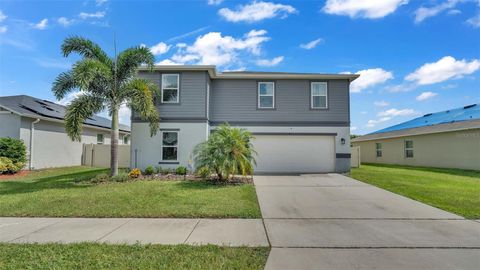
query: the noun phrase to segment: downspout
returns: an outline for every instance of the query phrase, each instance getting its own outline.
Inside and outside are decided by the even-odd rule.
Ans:
[[[31,170],[33,169],[33,165],[32,158],[33,160],[34,142],[34,128],[35,124],[39,122],[41,120],[39,119],[34,120],[36,121],[31,122],[30,132],[30,136],[29,155],[29,170]]]

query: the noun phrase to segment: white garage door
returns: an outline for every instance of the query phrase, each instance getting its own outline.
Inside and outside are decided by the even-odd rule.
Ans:
[[[254,148],[258,154],[256,158],[257,164],[254,172],[261,173],[286,173],[290,172],[295,173],[322,172],[333,172],[335,167],[335,159],[334,136],[292,135],[256,135],[253,142]]]

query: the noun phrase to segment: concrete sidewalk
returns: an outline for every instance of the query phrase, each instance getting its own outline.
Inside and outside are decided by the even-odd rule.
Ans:
[[[199,245],[210,244],[232,246],[269,246],[263,224],[261,219],[205,219],[129,218],[0,218],[0,242],[19,243],[52,243],[95,242],[117,244],[125,243],[130,244],[138,243],[145,244],[186,244]]]

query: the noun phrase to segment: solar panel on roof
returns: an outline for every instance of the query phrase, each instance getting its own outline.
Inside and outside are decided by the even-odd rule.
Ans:
[[[480,108],[479,104],[473,104],[463,107],[449,110],[435,113],[429,113],[417,118],[374,132],[369,134],[382,133],[407,129],[427,126],[448,123],[478,119],[480,119]]]

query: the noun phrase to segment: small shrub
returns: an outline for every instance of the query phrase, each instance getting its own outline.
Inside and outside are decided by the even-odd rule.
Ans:
[[[169,168],[164,168],[161,173],[162,174],[167,175],[165,174],[170,174],[174,172],[174,170]]]
[[[183,166],[179,166],[178,168],[177,166],[175,173],[178,175],[186,175],[187,173],[187,168]]]
[[[25,164],[26,160],[26,147],[22,140],[8,137],[4,137],[6,138],[0,138],[0,157],[6,157],[12,161],[14,165],[18,163],[18,165]]]
[[[130,178],[139,178],[137,177],[141,176],[141,172],[140,169],[136,168],[135,168],[131,170],[128,175],[129,175]]]
[[[157,166],[155,167],[156,171],[157,174],[161,174],[162,172],[162,167],[161,166]]]
[[[110,174],[105,173],[101,173],[90,179],[90,182],[95,183],[102,183],[109,182],[111,179],[109,175]]]
[[[144,174],[147,175],[153,175],[155,172],[155,168],[152,166],[147,166],[145,169]]]
[[[15,173],[19,171],[23,168],[25,164],[22,162],[13,162],[10,158],[4,157],[0,157],[0,174],[4,174],[7,173],[11,174]]]
[[[129,180],[130,180],[129,174],[127,173],[119,173],[118,175],[114,176],[111,177],[111,180],[117,182],[125,182]]]
[[[202,178],[202,179],[206,179],[210,177],[211,176],[211,172],[208,167],[202,167],[198,169],[197,168],[196,175],[198,176]]]

